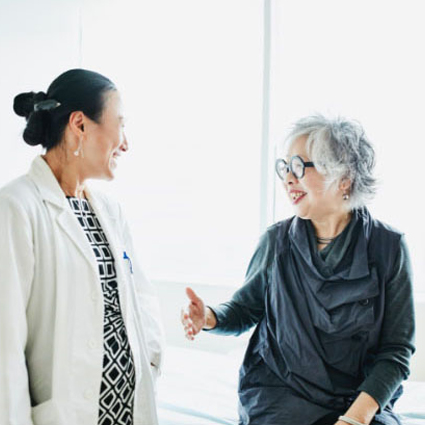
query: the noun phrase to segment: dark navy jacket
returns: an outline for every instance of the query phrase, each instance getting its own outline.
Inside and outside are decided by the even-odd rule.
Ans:
[[[217,317],[216,333],[238,334],[258,324],[250,341],[240,372],[239,392],[241,424],[281,425],[298,424],[308,425],[332,412],[344,413],[361,390],[368,391],[367,377],[372,373],[377,363],[386,361],[400,370],[400,381],[408,376],[408,359],[414,350],[412,343],[414,323],[410,319],[407,330],[392,333],[389,341],[381,339],[388,312],[386,308],[386,285],[393,277],[395,264],[400,251],[401,234],[371,217],[366,208],[353,211],[354,229],[351,241],[344,257],[336,269],[318,271],[308,242],[306,221],[296,217],[280,222],[268,229],[248,269],[245,285],[233,296],[232,300],[213,309]],[[382,407],[375,420],[385,424],[396,424],[390,411],[393,400]],[[407,282],[402,306],[413,319],[411,282]],[[399,382],[393,392],[396,398]]]

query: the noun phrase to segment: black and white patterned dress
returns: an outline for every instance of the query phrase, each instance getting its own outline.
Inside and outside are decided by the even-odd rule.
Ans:
[[[104,345],[103,372],[100,392],[99,425],[133,425],[133,410],[135,387],[135,374],[134,363],[120,306],[117,279],[113,256],[106,237],[96,216],[89,203],[86,199],[79,199],[75,197],[67,197],[70,205],[85,233],[96,256],[104,300]]]

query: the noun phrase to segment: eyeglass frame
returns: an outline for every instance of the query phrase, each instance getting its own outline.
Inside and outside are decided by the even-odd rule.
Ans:
[[[289,170],[294,176],[298,180],[303,178],[305,174],[305,168],[309,167],[313,167],[315,166],[313,162],[309,161],[305,161],[298,155],[294,155],[294,156],[290,158],[289,162],[287,162],[282,158],[278,158],[275,163],[275,170],[278,176],[281,180],[285,180],[286,175],[283,178],[280,174],[278,170],[279,165],[283,162],[284,166],[288,170],[286,174],[289,174]],[[299,159],[303,165],[303,168],[302,175],[298,177],[293,171],[292,166],[292,162],[295,158]]]

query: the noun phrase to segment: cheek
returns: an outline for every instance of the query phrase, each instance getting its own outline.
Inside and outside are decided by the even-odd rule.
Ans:
[[[315,199],[319,199],[326,198],[326,193],[325,189],[324,182],[319,181],[315,180],[310,180],[312,181],[306,182],[306,190],[309,194],[311,198]]]

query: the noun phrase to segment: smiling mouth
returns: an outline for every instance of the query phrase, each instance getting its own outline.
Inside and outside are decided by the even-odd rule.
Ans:
[[[292,192],[291,194],[290,192],[290,197],[293,203],[293,204],[297,204],[306,194],[307,193],[297,192]]]

